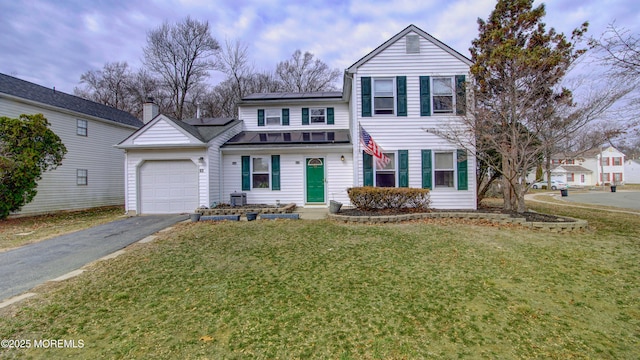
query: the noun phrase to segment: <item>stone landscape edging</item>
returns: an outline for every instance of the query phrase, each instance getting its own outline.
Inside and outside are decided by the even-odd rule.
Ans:
[[[292,213],[296,207],[296,203],[291,203],[281,207],[275,207],[271,208],[265,207],[258,207],[254,208],[248,207],[231,207],[225,208],[203,209],[200,208],[195,210],[195,213],[199,213],[203,216],[232,215],[246,215],[247,213],[270,214],[277,214]]]
[[[328,218],[332,220],[348,223],[360,223],[371,224],[394,223],[413,220],[450,218],[457,219],[480,219],[489,220],[495,223],[502,224],[517,224],[529,228],[554,232],[570,232],[587,229],[589,223],[584,220],[567,217],[563,217],[574,221],[572,222],[527,222],[525,218],[515,218],[506,214],[484,213],[477,212],[473,213],[469,212],[434,212],[432,213],[418,213],[394,215],[376,216],[355,216],[336,214],[328,214]]]

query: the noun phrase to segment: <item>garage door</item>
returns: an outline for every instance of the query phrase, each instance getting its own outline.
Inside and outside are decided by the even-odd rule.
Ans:
[[[144,163],[140,169],[139,188],[142,214],[185,213],[192,213],[198,206],[198,170],[195,164],[189,160],[182,161],[148,161]]]

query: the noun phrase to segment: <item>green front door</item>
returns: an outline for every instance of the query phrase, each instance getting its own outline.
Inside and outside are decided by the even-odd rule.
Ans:
[[[307,203],[325,203],[324,174],[324,158],[308,158],[306,161],[306,181]]]

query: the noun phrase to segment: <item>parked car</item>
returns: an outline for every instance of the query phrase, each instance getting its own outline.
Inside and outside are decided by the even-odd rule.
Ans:
[[[551,180],[551,189],[554,190],[561,189],[565,189],[567,188],[567,184],[563,182],[555,180]],[[532,188],[535,189],[539,189],[547,188],[548,186],[548,182],[546,181],[540,181],[532,184]]]

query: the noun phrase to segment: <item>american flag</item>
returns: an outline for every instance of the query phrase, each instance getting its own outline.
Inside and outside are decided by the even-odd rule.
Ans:
[[[363,147],[363,150],[368,154],[374,157],[376,163],[377,169],[383,169],[391,160],[383,153],[383,149],[377,144],[366,130],[360,125],[360,141]]]

